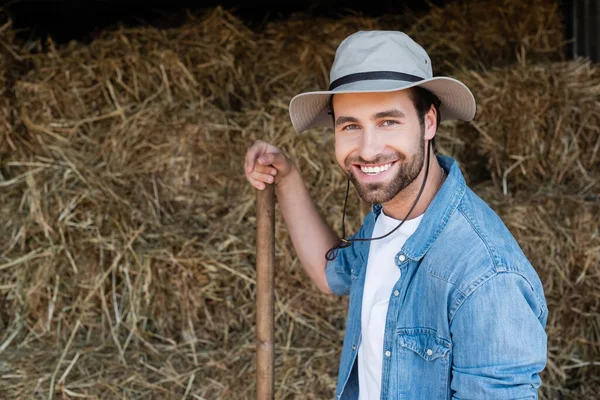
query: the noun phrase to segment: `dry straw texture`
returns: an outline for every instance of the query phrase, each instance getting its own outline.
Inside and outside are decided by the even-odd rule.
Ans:
[[[332,137],[318,130],[295,136],[286,110],[290,98],[298,92],[324,87],[338,41],[358,29],[404,29],[429,48],[436,69],[464,79],[473,90],[480,107],[474,124],[446,122],[439,133],[440,152],[458,157],[471,184],[501,215],[524,248],[543,280],[550,308],[548,368],[543,372],[542,398],[597,398],[600,394],[597,372],[600,356],[598,313],[600,234],[598,230],[598,67],[582,61],[565,62],[562,55],[563,34],[556,4],[552,2],[509,0],[447,5],[423,16],[407,15],[369,18],[313,19],[296,16],[253,32],[234,16],[219,8],[168,31],[145,27],[107,31],[89,44],[18,43],[10,24],[0,25],[0,252],[0,398],[242,399],[254,397],[255,195],[242,175],[244,150],[257,138],[280,145],[296,160],[310,190],[328,221],[339,231],[345,181],[332,156]],[[282,220],[278,214],[276,245],[276,398],[324,399],[333,397],[346,312],[346,300],[319,294],[301,270]],[[347,230],[356,231],[365,211],[352,193]]]
[[[600,69],[586,61],[557,63],[549,67],[545,65],[520,65],[503,68],[485,76],[472,72],[480,100],[480,111],[478,121],[473,125],[481,136],[479,147],[482,155],[488,160],[488,167],[494,180],[501,184],[505,192],[509,191],[508,182],[517,187],[536,187],[542,184],[567,187],[575,194],[582,195],[598,192],[598,167],[600,160]],[[524,88],[515,92],[514,88]]]

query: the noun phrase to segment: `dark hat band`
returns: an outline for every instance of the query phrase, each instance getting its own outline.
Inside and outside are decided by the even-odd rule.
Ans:
[[[359,81],[368,80],[394,80],[414,82],[424,80],[424,78],[409,74],[392,71],[374,71],[372,72],[365,72],[350,74],[339,78],[335,80],[330,84],[329,89],[331,91],[342,85]]]

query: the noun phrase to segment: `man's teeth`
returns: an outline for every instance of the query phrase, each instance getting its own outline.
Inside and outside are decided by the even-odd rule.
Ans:
[[[374,167],[364,166],[360,166],[361,171],[366,174],[373,175],[374,175],[378,174],[387,170],[391,167],[392,163]]]

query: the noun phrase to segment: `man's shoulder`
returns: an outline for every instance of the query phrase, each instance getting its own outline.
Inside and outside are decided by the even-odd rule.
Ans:
[[[518,243],[500,217],[478,196],[468,187],[458,206],[443,229],[428,253],[427,272],[455,285],[463,295],[467,296],[486,280],[500,273],[513,273],[521,275],[536,286],[539,279],[535,270],[523,252]]]

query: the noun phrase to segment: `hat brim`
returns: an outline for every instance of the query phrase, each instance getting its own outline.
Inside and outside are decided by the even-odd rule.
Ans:
[[[333,128],[333,121],[328,108],[330,96],[334,94],[351,93],[382,92],[390,92],[418,86],[428,90],[437,96],[441,101],[440,112],[441,120],[447,120],[458,119],[466,121],[472,120],[476,112],[476,103],[473,95],[466,85],[455,79],[447,77],[434,77],[416,82],[410,82],[390,80],[379,80],[359,81],[344,85],[331,91],[319,91],[302,93],[297,95],[290,101],[289,108],[290,119],[297,133],[301,133],[308,129],[320,127]]]

